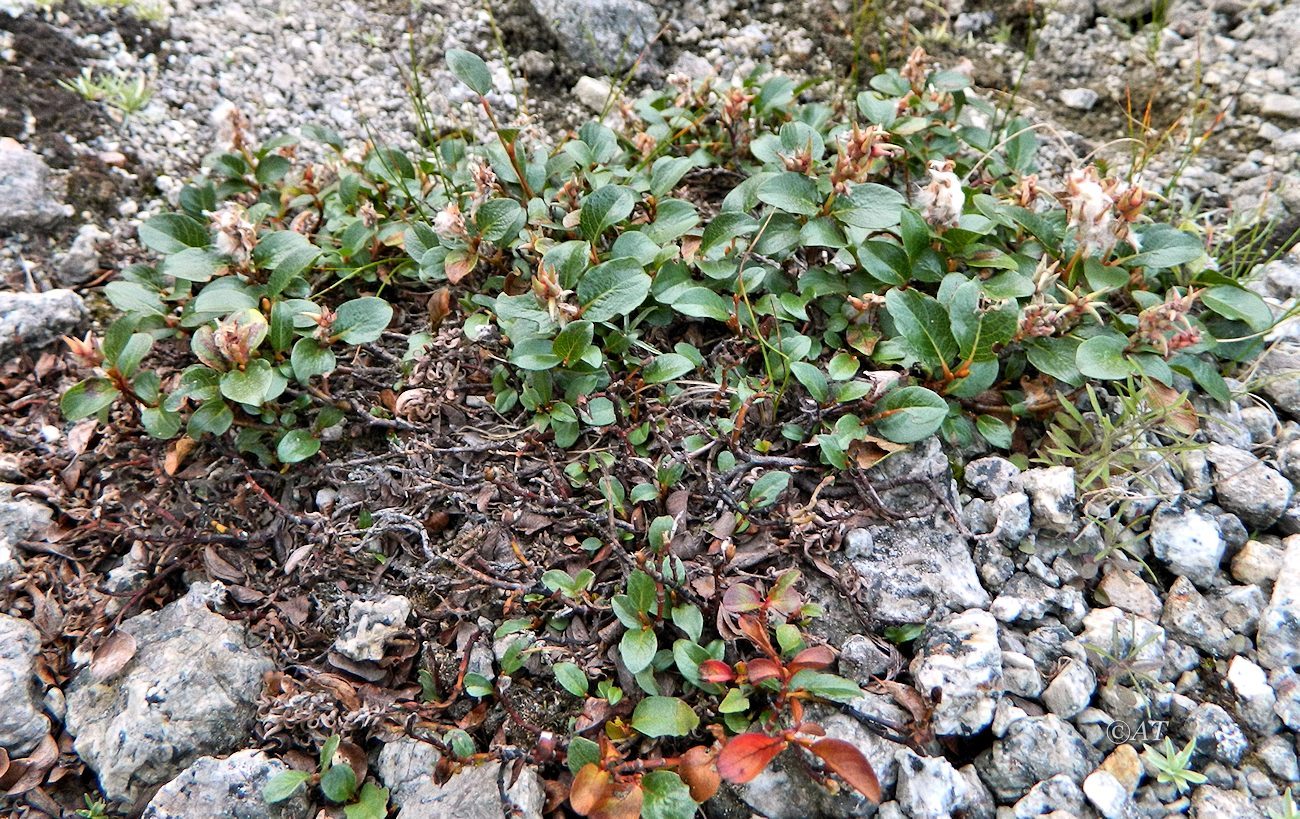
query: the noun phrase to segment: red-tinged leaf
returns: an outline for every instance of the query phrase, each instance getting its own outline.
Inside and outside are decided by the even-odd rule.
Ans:
[[[726,683],[735,679],[736,675],[732,667],[726,663],[718,660],[706,660],[699,665],[699,674],[702,681],[713,683]]]
[[[818,736],[825,736],[825,730],[820,724],[812,722],[803,722],[798,725],[796,730],[801,733]]]
[[[639,782],[626,789],[611,795],[597,810],[590,814],[590,819],[639,819],[644,798],[644,794]]]
[[[881,791],[879,783],[872,767],[867,759],[857,747],[845,741],[831,738],[824,738],[811,745],[810,750],[825,762],[828,768],[872,802],[878,804],[881,800]]]
[[[735,784],[742,784],[750,781],[759,775],[775,757],[781,753],[788,745],[787,740],[756,733],[745,733],[732,738],[722,750],[718,758],[717,765],[718,771],[722,778]]]
[[[752,615],[740,615],[737,625],[738,629],[766,655],[772,657],[778,656],[768,635],[767,628],[763,620]]]
[[[789,662],[788,667],[792,674],[804,669],[821,670],[831,665],[834,661],[834,653],[828,646],[814,646],[801,651]]]
[[[797,570],[790,570],[781,575],[769,593],[768,598],[769,605],[779,612],[787,616],[795,613],[802,607],[803,603],[802,597],[793,587],[801,575]]]
[[[582,816],[589,816],[609,799],[613,792],[612,774],[593,763],[588,763],[579,770],[570,789],[569,800],[574,811]]]
[[[756,610],[763,605],[764,600],[757,590],[747,584],[737,583],[726,590],[723,600],[723,608],[729,612],[735,614]]]
[[[448,253],[444,261],[444,271],[449,282],[454,285],[471,273],[477,264],[478,260],[477,254],[470,254],[463,251],[453,251]]]
[[[715,750],[702,746],[694,746],[683,754],[677,770],[678,774],[689,789],[692,799],[702,804],[715,795],[720,786],[721,779],[717,767]]]
[[[782,670],[780,664],[768,659],[760,658],[749,662],[746,666],[746,673],[749,681],[756,684],[764,680],[780,676]]]

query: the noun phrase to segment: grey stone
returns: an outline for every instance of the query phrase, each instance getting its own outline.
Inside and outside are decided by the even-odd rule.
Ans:
[[[1294,439],[1281,444],[1276,449],[1274,455],[1280,472],[1294,483],[1300,480],[1300,439]]]
[[[599,70],[604,73],[617,73],[632,65],[657,32],[658,24],[655,9],[640,0],[529,0],[533,8],[554,34],[565,54],[583,68]]]
[[[10,541],[2,536],[0,536],[0,581],[6,580],[18,574],[22,569],[22,564],[14,553],[14,549]]]
[[[1242,423],[1248,433],[1253,444],[1258,445],[1270,444],[1276,437],[1278,422],[1277,416],[1270,407],[1254,405],[1242,407],[1241,412]]]
[[[903,746],[884,738],[869,730],[857,719],[846,714],[823,707],[810,709],[813,718],[821,724],[829,737],[847,742],[860,750],[872,766],[884,791],[889,792],[896,786],[898,774],[896,754]],[[868,694],[851,702],[851,706],[859,712],[880,719],[892,721],[907,721],[906,713],[889,698],[881,695]],[[848,799],[837,800],[840,805],[858,805],[862,797],[849,788]],[[814,789],[821,790],[815,783],[810,782]]]
[[[0,190],[4,190],[4,196],[0,198],[0,232],[8,232],[48,226],[65,215],[63,207],[50,187],[49,171],[41,157],[25,148],[12,138],[0,138]]]
[[[1089,111],[1095,106],[1099,98],[1099,94],[1094,89],[1083,87],[1062,89],[1058,94],[1063,105],[1074,110]]]
[[[1029,535],[1031,522],[1031,505],[1028,497],[1023,492],[1014,492],[1002,496],[991,502],[996,521],[993,531],[997,538],[1008,546],[1016,547]]]
[[[1226,789],[1207,784],[1196,788],[1191,797],[1191,815],[1195,817],[1252,817],[1261,815],[1250,795],[1241,791]]]
[[[1013,806],[1012,815],[1017,819],[1028,819],[1055,814],[1060,812],[1068,816],[1078,816],[1082,814],[1084,806],[1084,795],[1077,783],[1064,774],[1058,774],[1036,784]]]
[[[1002,803],[1020,799],[1037,783],[1060,774],[1077,783],[1096,767],[1102,756],[1085,741],[1073,727],[1056,716],[1051,714],[1037,717],[1022,717],[1011,722],[1006,728],[1005,735],[995,741],[992,748],[979,756],[974,763],[984,782]]]
[[[1285,540],[1286,549],[1268,606],[1261,615],[1256,640],[1260,664],[1268,669],[1300,666],[1300,535],[1292,535]]]
[[[1256,382],[1275,407],[1288,413],[1295,417],[1300,417],[1300,343],[1281,341],[1271,346],[1266,354],[1260,359],[1256,372]]]
[[[34,352],[55,342],[63,335],[74,334],[87,323],[88,313],[80,296],[70,290],[57,289],[38,293],[14,292],[0,292],[0,359],[7,359],[23,352]]]
[[[1300,118],[1300,96],[1275,93],[1267,93],[1261,98],[1260,109],[1262,114],[1266,116],[1278,117],[1295,120]]]
[[[863,635],[852,635],[845,640],[840,648],[839,663],[842,671],[863,684],[874,677],[884,677],[891,665],[891,655],[875,641]]]
[[[1233,633],[1223,622],[1217,611],[1211,607],[1192,583],[1184,577],[1178,577],[1170,588],[1166,596],[1164,608],[1160,622],[1169,636],[1187,643],[1213,656],[1222,657],[1230,653]]]
[[[5,704],[0,710],[0,748],[7,750],[12,758],[22,757],[50,732],[49,719],[42,714],[41,696],[35,666],[41,647],[41,638],[36,628],[28,621],[0,614],[0,701]]]
[[[1051,712],[1065,719],[1071,719],[1086,708],[1091,701],[1097,682],[1095,674],[1084,661],[1071,660],[1066,665],[1047,686],[1042,695],[1042,701]]]
[[[1154,0],[1096,0],[1096,9],[1098,14],[1122,20],[1130,20],[1151,14]]]
[[[1256,268],[1248,286],[1263,296],[1283,300],[1300,295],[1300,261],[1293,252]]]
[[[504,815],[513,815],[533,819],[540,819],[545,796],[541,780],[532,768],[525,767],[516,780],[510,785],[511,772],[497,761],[462,769],[441,786],[435,785],[430,778],[409,793],[397,814],[398,819],[499,819]]]
[[[995,500],[1004,495],[1021,490],[1020,478],[1021,470],[1008,460],[997,456],[988,456],[971,461],[964,467],[963,474],[965,484],[987,500]]]
[[[39,541],[44,539],[52,522],[53,514],[49,507],[39,501],[26,497],[14,497],[17,486],[0,482],[0,540],[7,540],[12,544],[18,544],[24,541]]]
[[[991,534],[997,525],[997,517],[992,503],[981,498],[971,498],[961,508],[962,520],[971,533],[977,536]]]
[[[1107,564],[1104,575],[1097,588],[1098,599],[1102,602],[1152,621],[1158,620],[1162,610],[1161,600],[1147,583],[1137,574],[1125,569],[1114,568],[1111,564]]]
[[[1099,769],[1088,776],[1083,782],[1082,789],[1084,794],[1104,819],[1134,819],[1140,815],[1132,796],[1122,783],[1110,772]]]
[[[967,542],[945,516],[934,520],[907,520],[849,531],[843,555],[851,561],[860,578],[859,595],[874,617],[886,625],[925,622],[941,608],[950,611],[987,607],[991,600],[980,584]]]
[[[946,819],[964,808],[971,800],[970,787],[964,777],[943,757],[920,757],[910,749],[904,748],[897,751],[898,775],[896,798],[905,814],[916,819]]]
[[[353,661],[360,662],[376,662],[383,659],[387,643],[402,632],[411,613],[411,604],[407,598],[397,595],[388,595],[375,600],[355,600],[350,604],[347,623],[334,642],[333,650]]]
[[[1300,732],[1300,675],[1288,668],[1272,670],[1269,674],[1269,683],[1276,697],[1275,712],[1286,726],[1293,731]]]
[[[1042,694],[1044,687],[1043,678],[1031,658],[1020,652],[1002,651],[1002,661],[1004,685],[1007,692],[1025,698],[1036,699]]]
[[[226,593],[219,584],[195,583],[186,596],[159,610],[128,619],[119,628],[133,636],[137,645],[135,655],[117,675],[99,681],[88,666],[77,673],[67,688],[67,729],[75,738],[75,751],[98,776],[102,791],[114,802],[132,802],[200,757],[232,752],[249,738],[264,674],[274,667],[268,658],[250,646],[246,628],[209,610],[208,600],[221,601]]]
[[[1233,578],[1241,582],[1255,585],[1270,590],[1281,568],[1282,560],[1285,550],[1283,546],[1270,542],[1250,540],[1234,556],[1231,562],[1231,571]]]
[[[996,702],[1004,693],[997,621],[988,613],[977,608],[951,616],[927,627],[910,668],[915,685],[924,695],[938,688],[943,694],[934,709],[931,726],[936,734],[969,736],[979,733],[992,722]]]
[[[1056,532],[1068,533],[1076,528],[1077,521],[1075,511],[1076,496],[1075,473],[1071,467],[1060,466],[1027,470],[1020,476],[1023,489],[1031,499],[1034,524]]]
[[[958,14],[953,24],[953,32],[960,37],[979,33],[994,24],[996,17],[992,11],[978,11],[976,12],[965,12]]]
[[[1220,444],[1210,444],[1207,450],[1207,457],[1211,463],[1216,495],[1221,506],[1238,516],[1249,528],[1262,529],[1271,526],[1285,511],[1293,493],[1292,485],[1283,475],[1266,465],[1249,452]]]
[[[100,254],[99,245],[109,239],[110,235],[93,224],[85,224],[80,228],[69,249],[65,252],[55,256],[53,264],[63,283],[77,285],[85,283],[97,272],[100,266]]]
[[[573,93],[580,103],[592,112],[601,113],[610,102],[612,98],[612,87],[608,81],[583,75],[574,86]]]
[[[1081,593],[1076,587],[1059,585],[1059,578],[1051,578],[1058,583],[1050,583],[1024,572],[1017,572],[1005,585],[990,607],[990,611],[1000,622],[1037,622],[1042,620],[1050,613],[1057,615],[1068,625],[1077,627],[1088,610]]]
[[[548,55],[542,52],[534,50],[527,50],[520,54],[516,62],[520,71],[524,76],[534,79],[548,78],[555,70],[554,60]]]
[[[1166,562],[1172,572],[1183,576],[1200,586],[1211,584],[1217,577],[1226,546],[1221,536],[1219,524],[1214,517],[1199,509],[1184,510],[1169,504],[1160,504],[1153,514],[1150,529],[1150,544],[1155,557]]]
[[[1247,448],[1251,446],[1251,440],[1242,420],[1240,404],[1234,400],[1223,404],[1206,396],[1195,394],[1192,399],[1193,405],[1199,412],[1203,412],[1203,430],[1207,438],[1212,442],[1239,448]]]
[[[425,787],[431,782],[434,768],[440,760],[441,754],[432,744],[407,737],[401,737],[384,744],[379,754],[376,765],[376,774],[390,791],[390,802],[397,807],[403,806],[416,792]]]
[[[1300,782],[1300,765],[1293,743],[1283,736],[1275,735],[1263,739],[1255,749],[1255,754],[1265,765],[1272,774],[1285,782],[1291,783]]]
[[[1161,665],[1165,658],[1167,636],[1165,630],[1152,622],[1130,614],[1114,607],[1092,610],[1084,619],[1084,629],[1077,641],[1086,648],[1090,646],[1094,649],[1088,652],[1089,663],[1097,670],[1104,671],[1110,662],[1104,657],[1129,658],[1148,667]]]
[[[1184,736],[1196,739],[1197,751],[1227,765],[1236,766],[1250,747],[1241,729],[1222,707],[1212,703],[1202,703],[1194,709],[1183,726]]]
[[[258,750],[242,750],[225,758],[201,757],[160,789],[145,809],[142,819],[305,819],[310,813],[306,790],[302,788],[287,800],[269,806],[262,794],[262,789],[271,778],[288,769],[286,765]]]
[[[995,819],[997,815],[997,806],[993,795],[980,779],[978,772],[973,764],[969,764],[958,771],[968,784],[967,799],[965,814],[970,819]]]

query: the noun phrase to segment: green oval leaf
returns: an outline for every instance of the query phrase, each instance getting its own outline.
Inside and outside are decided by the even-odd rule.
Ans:
[[[594,243],[606,230],[627,218],[631,213],[636,201],[634,193],[628,188],[618,185],[607,185],[594,191],[585,198],[582,204],[580,214],[580,227],[585,239]]]
[[[262,789],[263,798],[269,804],[275,804],[289,798],[311,778],[312,774],[308,772],[295,770],[284,770],[269,779]]]
[[[207,227],[193,218],[179,213],[165,213],[152,217],[139,226],[138,235],[141,244],[156,252],[163,254],[178,253],[188,248],[202,248],[208,246],[210,239]]]
[[[321,447],[321,441],[315,437],[306,429],[295,429],[290,431],[282,437],[277,445],[277,458],[283,463],[296,463],[308,459],[317,453]]]
[[[632,724],[633,728],[648,737],[686,736],[698,726],[700,719],[687,703],[677,697],[649,696],[638,703],[633,713]]]
[[[219,399],[213,399],[204,402],[191,414],[187,427],[187,435],[197,440],[204,434],[223,435],[233,423],[233,413],[225,403]]]
[[[461,49],[448,49],[446,53],[446,59],[449,69],[455,77],[480,96],[484,96],[492,90],[493,85],[490,71],[482,58],[475,54]]]
[[[180,430],[180,417],[178,413],[159,408],[150,407],[141,410],[141,423],[150,436],[159,439],[168,439],[174,437]]]
[[[1210,288],[1202,293],[1201,299],[1204,304],[1216,313],[1229,319],[1243,321],[1255,332],[1267,331],[1274,324],[1274,317],[1267,303],[1257,294],[1243,288],[1231,285],[1222,285]]]
[[[221,375],[220,386],[221,394],[230,400],[256,407],[262,404],[273,383],[273,377],[269,362],[263,359],[256,359],[250,361],[244,370],[232,370]]]
[[[1133,364],[1125,354],[1128,342],[1123,336],[1106,334],[1092,337],[1082,342],[1076,353],[1076,364],[1081,374],[1089,378],[1105,380],[1117,380],[1126,378],[1133,373]]]
[[[321,776],[320,783],[321,791],[328,800],[335,803],[343,803],[349,801],[356,791],[356,774],[349,764],[334,764]]]
[[[895,443],[912,443],[927,438],[939,429],[948,413],[947,401],[932,391],[923,387],[909,386],[893,390],[875,405],[874,424],[882,436]]]
[[[657,638],[653,628],[646,626],[632,628],[626,631],[620,641],[620,653],[624,664],[633,675],[637,674],[649,667],[657,650]]]
[[[586,698],[590,681],[579,666],[570,662],[555,663],[554,672],[557,680],[572,696]]]
[[[656,357],[642,369],[642,377],[645,382],[651,384],[659,384],[671,381],[690,372],[695,369],[695,364],[689,359],[677,353],[668,353]]]
[[[657,770],[644,775],[641,782],[643,797],[641,812],[641,819],[679,819],[696,815],[698,805],[691,797],[690,791],[677,773],[671,771]]]
[[[121,393],[108,378],[91,378],[78,383],[63,395],[60,401],[60,409],[68,420],[79,420],[96,414],[113,403]]]
[[[364,297],[346,301],[338,307],[331,331],[333,336],[349,344],[357,345],[375,341],[387,327],[393,316],[393,309],[384,299],[376,297]]]
[[[579,283],[577,293],[584,319],[594,322],[607,321],[615,317],[629,314],[643,303],[650,290],[651,280],[642,270],[639,264],[630,258],[612,259],[588,270]]]
[[[820,200],[816,183],[804,174],[788,171],[769,179],[760,186],[757,194],[759,201],[777,208],[788,213],[807,216],[815,215],[820,210]]]
[[[958,345],[952,334],[948,313],[938,301],[915,290],[892,289],[886,293],[886,307],[897,328],[915,357],[931,372],[941,371],[958,354]]]
[[[207,282],[223,267],[221,259],[214,253],[200,247],[187,247],[162,260],[158,267],[159,274],[194,282]]]
[[[333,371],[336,365],[335,353],[312,338],[301,338],[294,345],[291,355],[291,365],[295,378],[300,382],[305,384],[314,376],[327,374]]]

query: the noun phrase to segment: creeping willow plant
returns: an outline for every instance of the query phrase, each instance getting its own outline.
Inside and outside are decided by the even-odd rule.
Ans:
[[[554,148],[499,120],[486,98],[492,79],[478,56],[452,51],[452,71],[478,95],[494,136],[481,146],[447,137],[423,158],[376,146],[354,161],[336,136],[320,128],[306,131],[334,152],[324,163],[297,163],[293,140],[279,138],[255,148],[237,111],[225,117],[229,150],[210,158],[207,176],[183,190],[179,212],[155,216],[141,225],[140,240],[159,260],[126,268],[105,292],[122,314],[103,337],[72,344],[92,375],[63,398],[68,417],[108,416],[115,404],[156,437],[223,435],[235,428],[238,448],[267,460],[298,461],[318,451],[322,432],[356,409],[330,392],[340,358],[381,338],[405,289],[445,283],[459,288],[467,338],[504,340],[509,352],[491,373],[497,412],[523,412],[562,448],[631,416],[634,401],[678,395],[685,383],[713,383],[728,409],[713,432],[765,448],[812,446],[826,463],[843,468],[866,441],[913,442],[939,432],[960,443],[981,436],[996,447],[1010,448],[1015,426],[1052,412],[1087,380],[1149,379],[1170,388],[1180,373],[1217,398],[1227,394],[1216,363],[1250,356],[1273,317],[1261,299],[1215,269],[1199,236],[1149,219],[1145,191],[1082,168],[1055,182],[1033,175],[1036,138],[1022,120],[995,134],[965,115],[983,108],[960,73],[930,71],[918,52],[903,71],[876,76],[852,104],[796,103],[797,86],[784,76],[730,82],[672,77],[668,88],[623,105],[624,133],[591,121]],[[190,364],[179,370],[147,367],[154,344],[188,344]],[[410,339],[417,356],[427,336]]]

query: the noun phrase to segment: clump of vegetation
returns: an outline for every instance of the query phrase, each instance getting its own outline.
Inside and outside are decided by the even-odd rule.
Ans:
[[[332,735],[324,743],[320,752],[318,765],[315,771],[287,770],[274,775],[263,788],[263,796],[270,805],[288,800],[305,787],[316,786],[327,802],[344,805],[345,819],[383,819],[387,816],[389,790],[365,781],[365,753],[354,746],[344,746],[340,736]]]
[[[97,72],[89,68],[83,68],[80,74],[69,81],[59,80],[59,85],[91,102],[101,102],[124,117],[136,113],[142,109],[152,100],[153,92],[143,74],[128,77],[120,73],[106,72]]]
[[[955,444],[1030,453],[1055,415],[1050,445],[1098,484],[1144,467],[1113,454],[1125,438],[1181,421],[1189,383],[1226,398],[1220,366],[1252,356],[1272,318],[1266,303],[1216,267],[1203,236],[1154,219],[1147,191],[1085,167],[1058,181],[1035,176],[1035,131],[1020,119],[992,129],[997,113],[970,95],[964,74],[930,71],[921,52],[850,100],[802,102],[792,79],[757,75],[732,83],[672,76],[669,87],[615,107],[621,130],[592,121],[555,146],[498,118],[487,99],[493,80],[478,56],[450,51],[451,70],[479,96],[492,137],[480,143],[449,136],[420,157],[373,143],[356,153],[326,129],[307,130],[330,158],[302,163],[292,138],[251,145],[239,113],[227,110],[226,150],[209,158],[207,176],[182,191],[179,211],[147,219],[139,236],[159,261],[131,266],[104,290],[121,315],[102,337],[68,341],[91,375],[62,398],[66,416],[140,425],[155,438],[175,439],[168,468],[204,438],[218,438],[269,464],[308,460],[347,423],[385,431],[419,428],[442,342],[474,349],[477,380],[498,417],[552,450],[558,506],[604,530],[568,545],[589,555],[591,568],[575,573],[553,568],[512,590],[512,614],[492,636],[512,640],[494,680],[463,665],[446,697],[429,671],[419,678],[427,701],[494,700],[521,726],[504,677],[544,677],[583,702],[563,739],[538,731],[544,762],[564,756],[570,807],[589,816],[686,816],[725,781],[746,783],[789,748],[871,800],[880,796],[869,762],[853,747],[827,736],[807,707],[854,701],[861,689],[830,671],[836,656],[806,632],[818,609],[803,599],[794,570],[756,581],[695,576],[669,547],[684,513],[673,509],[673,489],[699,462],[732,516],[719,540],[760,526],[803,468],[818,460],[833,472],[864,470],[901,446],[939,434]],[[573,663],[572,647],[545,641],[579,616],[617,635],[617,662]],[[1104,412],[1093,382],[1123,386],[1137,420],[1090,429],[1084,412]],[[628,486],[613,474],[617,448],[654,474]],[[441,744],[458,758],[475,758],[473,739],[464,730]],[[278,795],[330,775],[323,756],[320,771],[283,778]],[[817,489],[806,509],[786,509],[791,526],[814,520]],[[351,387],[381,371],[383,390]]]
[[[1181,750],[1176,748],[1167,736],[1160,746],[1145,745],[1144,756],[1156,770],[1157,781],[1162,784],[1173,784],[1180,794],[1188,792],[1195,786],[1206,782],[1208,777],[1192,769],[1191,760],[1196,751],[1196,740],[1191,738]]]
[[[1200,236],[1147,219],[1145,191],[1082,168],[1053,196],[1033,173],[1036,138],[1021,120],[997,134],[967,122],[983,107],[966,97],[963,74],[927,72],[920,58],[876,78],[847,111],[821,103],[797,104],[795,83],[780,76],[722,87],[685,80],[625,106],[634,130],[622,135],[595,121],[553,150],[518,129],[494,125],[497,138],[482,147],[448,138],[423,160],[380,146],[354,160],[332,133],[312,131],[336,152],[331,161],[295,168],[288,137],[254,148],[234,126],[229,151],[212,158],[209,177],[185,189],[179,212],[155,216],[141,227],[141,242],[161,256],[157,264],[132,266],[105,290],[123,316],[99,342],[76,345],[85,363],[103,371],[64,398],[69,418],[87,417],[124,402],[157,437],[220,435],[237,426],[240,449],[290,463],[316,453],[322,431],[342,420],[327,387],[341,357],[381,338],[404,286],[456,286],[468,338],[504,348],[492,377],[497,411],[524,409],[562,448],[627,416],[647,397],[709,388],[728,406],[714,421],[714,433],[737,442],[757,417],[774,423],[782,442],[760,437],[761,450],[812,445],[835,467],[873,440],[910,443],[940,431],[955,441],[1009,448],[1017,425],[1052,413],[1087,380],[1120,381],[1139,375],[1172,389],[1180,372],[1217,397],[1226,393],[1215,362],[1252,353],[1273,317],[1261,299],[1215,270]],[[176,375],[141,367],[154,343],[188,340],[193,363]],[[477,56],[453,53],[453,68],[476,91],[486,93],[491,80]]]

